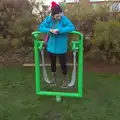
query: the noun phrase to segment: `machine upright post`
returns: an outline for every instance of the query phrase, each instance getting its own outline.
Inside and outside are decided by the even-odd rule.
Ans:
[[[38,47],[38,41],[36,40],[34,40],[34,49],[35,63],[35,69],[36,83],[36,93],[37,95],[40,91],[40,66],[39,65],[40,61],[40,57]]]

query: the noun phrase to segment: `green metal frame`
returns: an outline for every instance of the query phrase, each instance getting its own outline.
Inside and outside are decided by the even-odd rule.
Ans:
[[[34,50],[35,64],[35,68],[36,84],[36,94],[39,95],[55,96],[56,96],[56,99],[58,102],[62,100],[61,99],[62,96],[67,97],[82,97],[82,87],[83,71],[83,34],[77,31],[74,31],[69,34],[74,34],[79,35],[79,40],[77,41],[72,41],[72,50],[78,50],[78,93],[73,93],[59,92],[43,91],[41,91],[40,86],[40,76],[41,70],[39,66],[40,62],[40,57],[39,50],[40,52],[43,48],[44,42],[45,41],[39,40],[39,35],[40,37],[41,32],[37,31],[33,32],[32,34],[34,41]]]

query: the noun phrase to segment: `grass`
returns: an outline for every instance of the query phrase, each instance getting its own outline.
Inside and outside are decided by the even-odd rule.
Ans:
[[[106,73],[102,74],[94,73],[84,73],[83,86],[83,97],[79,99],[77,98],[66,98],[64,97],[62,102],[61,103],[57,103],[54,97],[40,96],[36,96],[35,91],[35,81],[34,77],[35,77],[33,68],[11,67],[5,68],[0,68],[0,120],[120,120],[120,75],[118,74],[114,74]],[[42,89],[54,91],[55,90],[59,90],[60,92],[59,84],[62,78],[63,77],[59,77],[58,87],[51,87],[42,81]],[[77,91],[75,90],[77,89],[73,88],[71,89],[66,90],[68,91]],[[57,75],[61,76],[61,73]]]

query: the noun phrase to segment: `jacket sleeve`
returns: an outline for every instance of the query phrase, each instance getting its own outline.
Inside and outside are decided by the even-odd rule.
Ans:
[[[42,23],[38,26],[38,31],[45,33],[47,33],[51,30],[50,29],[48,25],[48,23],[47,16]]]
[[[66,17],[64,19],[64,27],[61,27],[58,29],[59,33],[66,33],[71,32],[75,30],[75,27],[70,20]]]

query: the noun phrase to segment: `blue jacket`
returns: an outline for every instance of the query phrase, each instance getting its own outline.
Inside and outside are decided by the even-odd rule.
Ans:
[[[74,25],[73,25],[67,17],[63,15],[59,21],[55,26],[54,29],[58,29],[59,33],[57,35],[50,33],[49,35],[49,39],[47,43],[47,51],[48,51],[55,54],[60,54],[65,53],[67,52],[68,44],[68,38],[67,33],[70,32],[74,31],[75,29]],[[38,26],[38,30],[43,33],[49,33],[49,31],[55,22],[50,14],[49,16],[47,16],[43,22]]]

